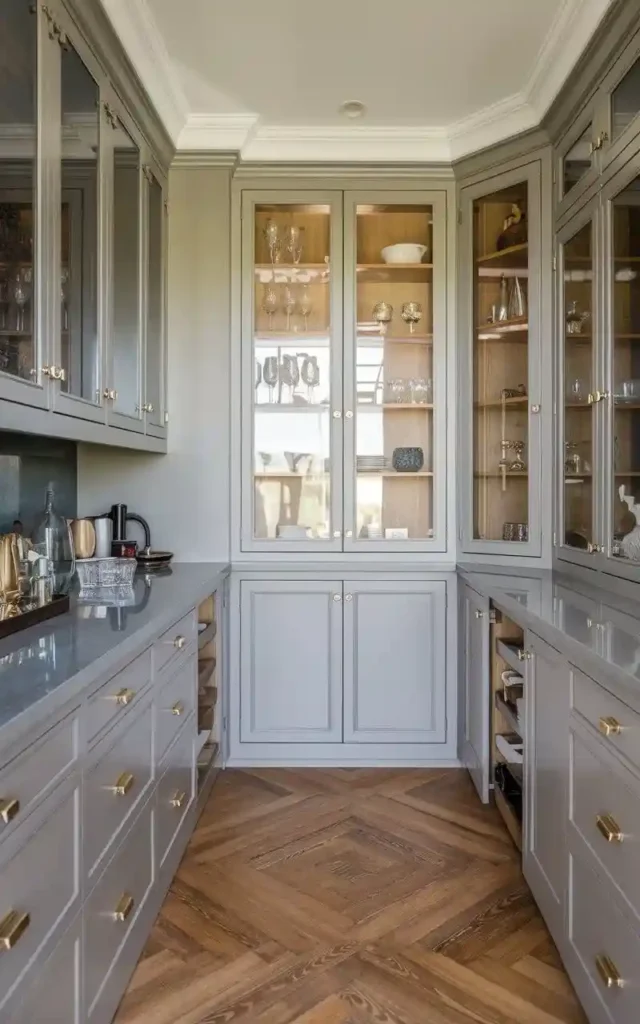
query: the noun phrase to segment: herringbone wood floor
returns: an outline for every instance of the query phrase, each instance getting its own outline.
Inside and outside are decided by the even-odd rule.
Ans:
[[[466,772],[453,770],[261,770],[225,772],[217,783],[172,886],[116,1018],[118,1024],[471,1024],[584,1024],[585,1019],[521,874],[518,857],[496,811],[481,806]]]

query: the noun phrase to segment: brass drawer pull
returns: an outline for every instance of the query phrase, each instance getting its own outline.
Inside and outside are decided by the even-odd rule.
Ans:
[[[20,804],[19,799],[9,798],[7,799],[0,799],[0,818],[5,824],[9,824],[18,814],[20,810]]]
[[[622,730],[621,724],[614,717],[609,716],[605,717],[600,717],[599,722],[599,728],[601,733],[607,737],[620,734]]]
[[[176,792],[170,801],[171,807],[178,809],[182,807],[185,801],[187,796],[186,792]]]
[[[114,700],[118,706],[126,706],[130,704],[136,696],[136,692],[130,689],[122,689],[117,693],[110,696],[110,699]]]
[[[176,716],[181,716],[184,712],[184,704],[179,701],[171,707],[171,713]]]
[[[186,643],[186,639],[183,635],[179,635],[174,638],[173,643],[174,647],[180,650],[184,649]]]
[[[29,926],[30,922],[30,915],[27,913],[21,913],[17,911],[10,911],[0,922],[0,951],[5,950],[11,950],[17,943]]]
[[[136,782],[133,773],[126,772],[121,774],[115,785],[107,787],[115,796],[126,796]]]
[[[596,818],[596,825],[599,831],[606,841],[610,843],[615,842],[622,843],[624,838],[619,826],[613,817],[608,815],[598,815]]]
[[[605,987],[609,989],[623,987],[623,981],[613,961],[607,955],[598,955],[595,961],[596,968]]]
[[[113,913],[113,917],[116,922],[125,922],[130,915],[135,905],[134,898],[129,894],[125,892],[121,897]]]

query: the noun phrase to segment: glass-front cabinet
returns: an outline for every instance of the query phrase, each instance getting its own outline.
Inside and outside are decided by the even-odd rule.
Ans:
[[[446,364],[445,235],[446,209],[445,192],[344,193],[337,191],[289,193],[243,192],[242,496],[242,550],[323,551],[443,550],[446,543],[445,514],[446,406],[444,400]]]
[[[460,363],[462,386],[459,414],[463,441],[460,513],[464,550],[483,553],[538,555],[540,551],[540,358],[539,335],[540,305],[540,181],[538,164],[462,190],[462,326],[469,340]]]

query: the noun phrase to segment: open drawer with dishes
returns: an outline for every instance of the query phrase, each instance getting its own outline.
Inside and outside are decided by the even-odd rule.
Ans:
[[[523,630],[497,609],[493,609],[491,617],[491,700],[492,704],[491,725],[491,764],[496,805],[516,845],[521,849],[522,841],[522,805],[525,698],[525,681],[523,667],[525,657]]]
[[[199,793],[205,791],[220,763],[222,717],[220,713],[219,660],[219,629],[216,594],[210,595],[201,602],[198,609],[198,735],[197,769]]]

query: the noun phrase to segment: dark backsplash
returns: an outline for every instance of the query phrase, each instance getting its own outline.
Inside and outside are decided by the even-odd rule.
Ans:
[[[12,531],[14,520],[19,520],[23,525],[24,534],[29,537],[43,510],[47,485],[51,481],[54,485],[57,511],[69,519],[77,516],[77,446],[75,442],[0,431],[0,533]]]

